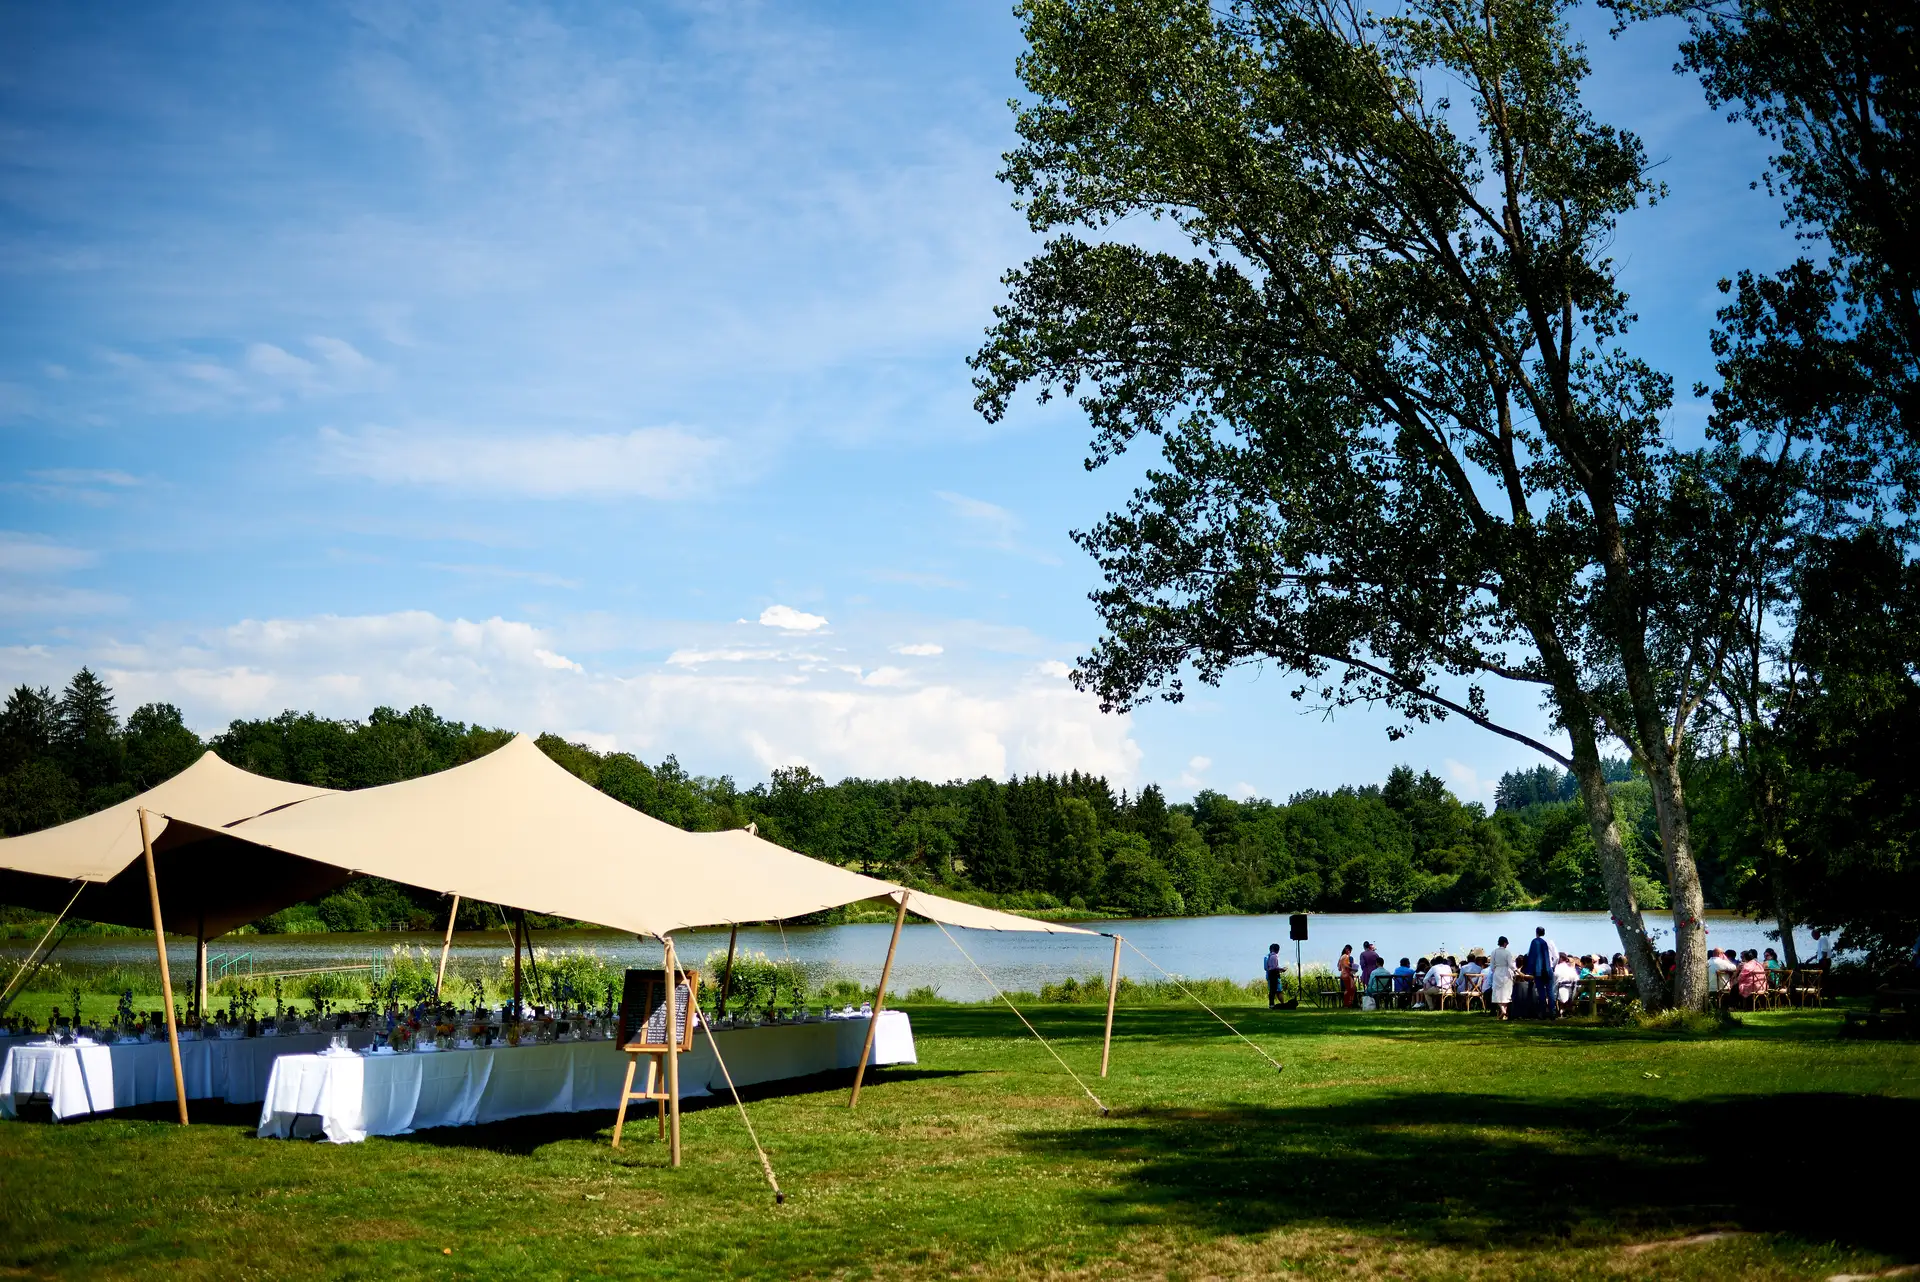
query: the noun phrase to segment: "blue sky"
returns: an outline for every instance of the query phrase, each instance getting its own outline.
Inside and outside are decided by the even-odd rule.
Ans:
[[[1464,798],[1485,800],[1502,770],[1537,762],[1526,749],[1456,722],[1390,744],[1384,716],[1303,716],[1280,673],[1249,673],[1180,705],[1106,717],[1063,676],[1094,638],[1093,567],[1067,538],[1124,497],[1128,476],[1084,472],[1085,426],[1071,408],[1025,406],[994,427],[974,415],[966,366],[999,295],[998,277],[1035,247],[993,175],[1010,140],[1019,29],[1003,4],[0,5],[0,682],[58,685],[86,662],[135,703],[171,700],[203,731],[291,707],[353,717],[382,702],[582,740],[751,780],[794,761],[828,774],[956,776],[1081,767],[1128,785],[1269,795],[1378,779],[1402,759],[1441,772]],[[1704,375],[1717,278],[1790,255],[1774,206],[1748,187],[1765,159],[1758,139],[1707,110],[1694,83],[1674,75],[1671,25],[1615,40],[1588,14],[1597,113],[1643,135],[1673,195],[1623,225],[1617,251],[1640,318],[1638,349],[1685,387]],[[1695,431],[1702,413],[1684,396],[1673,430]]]

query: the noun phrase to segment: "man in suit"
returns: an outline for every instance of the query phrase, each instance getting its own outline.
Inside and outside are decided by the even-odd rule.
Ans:
[[[1554,1018],[1558,1013],[1554,990],[1554,969],[1557,959],[1552,943],[1546,938],[1544,927],[1536,927],[1536,937],[1530,943],[1527,954],[1527,968],[1538,999],[1543,1017]]]

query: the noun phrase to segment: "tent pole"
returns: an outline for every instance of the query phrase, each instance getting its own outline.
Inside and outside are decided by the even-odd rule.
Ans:
[[[455,894],[452,899],[449,916],[436,978],[435,999],[437,1003],[441,995],[450,944],[461,896]]]
[[[663,938],[667,976],[666,994],[667,1078],[666,1089],[669,1117],[670,1165],[676,1169],[681,1165],[681,1124],[679,1090],[679,1044],[677,1000],[677,960],[671,936]],[[691,1028],[691,1012],[687,1016]]]
[[[724,1018],[737,937],[738,926],[735,922],[730,929],[729,947],[717,998],[716,1019]]]
[[[192,1008],[193,1018],[204,1024],[207,982],[207,957],[204,910],[199,918],[196,942],[195,975]]]
[[[139,807],[138,816],[142,839],[145,870],[149,889],[169,1046],[179,1121],[183,1126],[188,1124],[188,1109],[170,979],[157,877],[146,810]]]
[[[1100,1077],[1107,1077],[1116,1000],[1120,961],[1121,937],[1114,935],[1112,967],[1107,1005]]]
[[[884,1008],[884,1000],[897,947],[906,914],[907,893],[904,889],[900,891],[899,906],[874,1003],[872,1015],[865,1037],[861,1057],[858,1063],[849,1102],[850,1109],[857,1105],[867,1065],[872,1053],[877,1027]]]
[[[515,914],[513,935],[514,945],[513,970],[513,1017],[516,1021],[520,1018],[522,1007],[522,981],[521,940],[524,923],[524,913],[516,909]]]

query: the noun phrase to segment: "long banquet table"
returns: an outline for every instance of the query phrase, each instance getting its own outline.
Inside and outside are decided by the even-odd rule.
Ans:
[[[8,1038],[0,1071],[0,1117],[14,1118],[24,1098],[37,1093],[50,1096],[53,1117],[59,1119],[159,1102],[172,1102],[176,1097],[166,1039],[147,1042],[78,1045]],[[330,1043],[331,1033],[314,1033],[227,1039],[220,1038],[183,1040],[180,1045],[184,1083],[188,1099],[220,1099],[232,1104],[264,1101],[274,1063],[281,1057],[319,1051]],[[373,1035],[359,1029],[349,1035],[352,1045],[367,1045]]]
[[[284,1055],[274,1060],[257,1131],[261,1137],[289,1138],[299,1116],[318,1117],[323,1138],[336,1143],[358,1142],[370,1135],[395,1135],[432,1127],[476,1124],[535,1114],[616,1108],[628,1060],[613,1041],[565,1042],[398,1054],[320,1053]],[[855,1067],[870,1020],[858,1017],[714,1031],[734,1085],[743,1086]],[[726,1086],[708,1036],[702,1035],[680,1059],[680,1097],[684,1100],[725,1092]],[[910,1021],[905,1012],[884,1011],[878,1020],[870,1066],[917,1062]]]

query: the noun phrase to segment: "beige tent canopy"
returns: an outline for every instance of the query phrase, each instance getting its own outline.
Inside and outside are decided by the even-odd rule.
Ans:
[[[39,832],[0,841],[0,902],[57,912],[71,904],[74,916],[142,928],[153,924],[149,890],[143,868],[139,810],[147,809],[162,893],[162,916],[169,931],[209,938],[300,901],[328,893],[351,878],[349,870],[238,841],[222,832],[226,825],[283,806],[326,795],[330,790],[265,778],[234,768],[209,751],[189,768],[156,787],[105,810]],[[191,811],[200,822],[197,826],[169,825],[163,815]]]
[[[657,936],[693,927],[790,918],[859,901],[907,894],[911,912],[970,928],[1090,935],[1078,927],[1041,922],[918,892],[798,854],[745,831],[690,834],[631,808],[570,774],[522,734],[486,757],[433,775],[353,792],[323,793],[235,822],[230,809],[190,795],[151,805],[183,827],[219,832],[280,854],[433,890]]]

